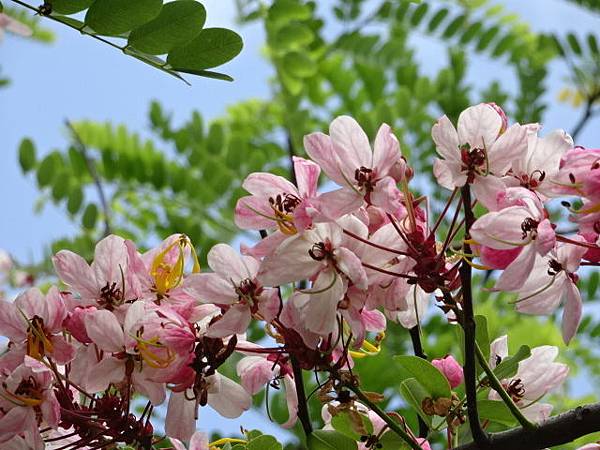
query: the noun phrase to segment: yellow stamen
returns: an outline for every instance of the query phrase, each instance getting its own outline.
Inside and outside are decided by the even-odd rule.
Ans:
[[[180,284],[183,278],[185,262],[184,258],[185,252],[185,248],[189,247],[191,251],[194,264],[192,269],[194,273],[200,272],[200,266],[196,252],[190,240],[182,234],[181,237],[169,245],[156,256],[152,263],[150,272],[155,282],[155,286],[158,293],[163,295]],[[165,262],[166,256],[176,247],[178,247],[178,253],[177,261],[172,265]]]
[[[209,444],[209,448],[218,446],[223,445],[228,443],[235,444],[247,444],[247,441],[242,439],[232,438],[222,438],[210,443]]]

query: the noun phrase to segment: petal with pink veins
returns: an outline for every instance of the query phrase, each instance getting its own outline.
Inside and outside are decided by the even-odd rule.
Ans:
[[[445,115],[439,119],[433,127],[431,132],[434,143],[435,142],[437,151],[445,160],[454,161],[458,164],[460,164],[460,156],[458,136],[457,132],[453,125],[447,116]]]
[[[255,259],[251,257],[239,255],[232,247],[226,244],[217,244],[211,248],[207,256],[208,263],[212,270],[226,280],[231,280],[237,285],[241,281],[248,278],[253,280],[258,272],[259,262]]]
[[[347,182],[342,173],[338,159],[334,150],[332,139],[324,133],[316,132],[305,136],[304,139],[304,146],[309,157],[319,165],[327,176],[336,183],[341,186],[347,186]]]
[[[562,320],[562,334],[565,343],[569,343],[576,333],[580,323],[582,314],[582,302],[581,295],[576,285],[571,282],[567,282],[566,291],[566,298]]]
[[[497,138],[502,128],[503,124],[502,118],[494,108],[484,103],[469,107],[460,114],[457,128],[459,145],[467,143],[473,148],[490,148]]]
[[[220,319],[209,326],[206,336],[214,338],[221,338],[237,334],[241,334],[246,332],[251,320],[251,314],[249,306],[244,304],[235,304],[228,309]]]
[[[340,116],[332,121],[329,128],[331,138],[334,145],[334,149],[337,153],[340,163],[347,177],[353,174],[355,170],[361,167],[371,168],[372,160],[373,156],[368,137],[355,119],[349,116]]]
[[[94,298],[99,295],[101,286],[98,285],[94,272],[82,257],[69,250],[60,250],[52,259],[56,273],[63,282],[77,291],[85,298]]]
[[[200,302],[207,302],[219,304],[231,304],[238,300],[238,296],[232,283],[215,273],[198,273],[189,275],[184,282],[184,291]]]
[[[188,442],[196,429],[196,418],[195,420],[196,409],[195,402],[185,399],[185,392],[172,392],[170,395],[165,422],[165,432],[169,437]]]
[[[306,198],[315,197],[317,194],[318,180],[320,173],[320,169],[319,165],[309,160],[295,156],[293,156],[294,171],[299,193],[301,198]]]
[[[386,124],[381,124],[374,141],[371,167],[376,171],[378,177],[383,177],[389,174],[391,169],[401,158],[400,146],[398,140],[391,130],[390,126]]]
[[[91,340],[100,348],[108,352],[114,353],[119,352],[124,350],[125,341],[123,331],[117,319],[113,313],[107,310],[97,310],[85,317],[85,323],[86,331]]]

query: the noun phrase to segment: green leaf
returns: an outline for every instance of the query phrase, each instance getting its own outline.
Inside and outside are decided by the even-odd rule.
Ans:
[[[408,445],[399,435],[392,431],[388,429],[379,440],[378,444],[375,448],[379,450],[402,450],[409,449]],[[381,445],[381,447],[378,446]]]
[[[0,12],[1,14],[4,10],[4,8],[1,2],[0,3]]]
[[[216,79],[231,82],[235,80],[230,76],[226,74],[217,72],[204,70],[182,69],[176,69],[180,72],[187,73],[207,78]]]
[[[431,398],[430,394],[416,378],[408,378],[400,383],[399,389],[400,393],[404,399],[418,414],[428,425],[431,429],[432,421],[432,417],[424,413],[422,409],[422,403],[424,399]]]
[[[343,411],[332,417],[331,424],[335,430],[347,436],[355,441],[360,441],[361,436],[373,434],[373,425],[367,416],[359,413],[355,413],[357,418],[361,418],[361,424],[355,423],[352,419],[349,412]]]
[[[429,4],[424,2],[419,5],[414,11],[410,19],[411,24],[414,26],[418,26],[421,21],[427,12],[429,7]]]
[[[455,35],[458,30],[462,27],[466,20],[466,14],[458,16],[450,22],[444,31],[442,35],[443,39],[447,39]]]
[[[86,207],[82,216],[82,224],[84,228],[89,229],[93,229],[96,223],[98,215],[98,209],[95,203],[89,203]]]
[[[255,430],[250,430],[245,432],[246,438],[249,442],[250,441],[264,434],[259,430],[253,429]]]
[[[498,364],[494,370],[495,375],[501,380],[513,376],[517,371],[519,362],[527,358],[531,355],[531,351],[529,347],[525,345],[522,345],[514,356],[508,357],[504,359]]]
[[[477,402],[477,407],[480,418],[489,420],[507,426],[511,426],[516,425],[516,420],[504,402],[492,400],[482,399]]]
[[[307,26],[300,23],[290,23],[283,27],[277,32],[276,37],[272,45],[278,48],[297,49],[308,46],[314,40],[314,32]]]
[[[51,2],[52,8],[52,12],[60,14],[65,14],[67,15],[76,13],[82,11],[86,9],[92,4],[93,0],[52,0]]]
[[[358,447],[356,442],[344,435],[336,431],[322,430],[315,430],[308,438],[308,450],[357,450]]]
[[[206,12],[204,6],[194,0],[178,0],[164,5],[158,16],[151,21],[133,30],[128,38],[128,44],[143,52],[155,55],[166,54],[176,47],[181,46],[195,38],[201,31],[206,19]]]
[[[283,60],[284,68],[287,73],[298,78],[305,78],[313,76],[317,71],[317,65],[306,53],[300,52],[291,52],[286,54]]]
[[[33,169],[36,163],[36,153],[35,146],[32,140],[28,138],[24,138],[21,142],[19,146],[19,162],[22,169],[24,173],[25,173]]]
[[[588,34],[587,38],[588,46],[588,47],[593,55],[599,55],[600,53],[596,37],[592,34]]]
[[[428,25],[428,31],[430,32],[434,32],[440,24],[445,18],[448,15],[449,11],[447,8],[443,8],[438,11],[435,14],[430,21]]]
[[[50,185],[54,177],[56,168],[56,159],[53,154],[48,154],[42,161],[39,166],[37,170],[37,180],[40,187],[44,187]]]
[[[59,201],[68,195],[70,188],[70,183],[69,174],[64,170],[57,174],[54,178],[51,192],[54,200],[58,202]]]
[[[476,51],[481,51],[485,50],[492,40],[498,33],[500,30],[500,26],[493,26],[487,30],[481,35],[476,47]]]
[[[394,356],[394,360],[399,364],[401,372],[400,379],[403,380],[410,378],[415,378],[423,387],[426,391],[434,400],[440,398],[451,398],[451,389],[448,381],[444,375],[434,366],[430,362],[416,356],[405,355]]]
[[[197,37],[187,44],[181,47],[177,47],[170,52],[167,58],[167,62],[172,66],[174,70],[183,71],[187,71],[194,70],[199,71],[221,65],[227,62],[239,54],[242,49],[243,45],[241,37],[234,31],[222,28],[208,28],[202,30]]]
[[[577,37],[574,33],[568,33],[566,37],[569,45],[573,51],[576,55],[581,55],[582,53],[581,45],[580,44]]]
[[[283,448],[282,444],[277,441],[273,436],[267,435],[261,435],[252,440],[248,442],[247,446],[247,450],[282,450]]]
[[[95,0],[88,10],[85,17],[85,24],[99,34],[116,36],[132,30],[155,18],[160,13],[162,6],[162,0]]]
[[[71,188],[69,194],[67,202],[67,209],[70,214],[76,214],[79,210],[83,202],[83,193],[82,189],[78,186]]]
[[[305,20],[310,18],[311,12],[308,6],[295,0],[278,0],[273,2],[273,3],[269,10],[268,17],[269,21],[285,23],[295,20]]]

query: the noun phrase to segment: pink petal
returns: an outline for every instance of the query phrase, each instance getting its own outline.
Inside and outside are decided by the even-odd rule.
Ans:
[[[354,253],[344,247],[340,247],[335,250],[335,257],[337,266],[353,283],[357,288],[365,290],[368,286],[368,282],[366,273],[361,261]]]
[[[219,378],[219,388],[218,392],[211,393],[209,389],[208,398],[208,404],[220,414],[224,417],[229,418],[234,418],[239,417],[242,413],[250,408],[252,404],[252,398],[244,388],[230,379],[222,375],[217,372],[214,376]]]
[[[226,244],[217,244],[209,251],[207,257],[208,263],[212,270],[223,278],[232,281],[236,284],[245,279],[254,279],[258,272],[259,262],[254,258],[246,256],[242,256],[236,252],[233,248]]]
[[[19,342],[25,340],[27,337],[27,330],[28,326],[25,320],[17,310],[14,304],[0,299],[0,335],[8,337],[12,342]]]
[[[370,199],[372,205],[382,208],[387,213],[394,214],[398,209],[403,207],[402,200],[402,195],[400,191],[397,187],[396,181],[391,177],[386,177],[377,182],[375,189],[371,192]]]
[[[221,338],[237,334],[241,334],[246,332],[251,320],[251,313],[249,307],[243,304],[237,304],[230,307],[221,318],[210,326],[207,331],[206,336],[214,338]]]
[[[531,216],[530,211],[520,206],[512,206],[497,212],[491,212],[484,215],[477,220],[472,226],[470,230],[471,237],[481,244],[496,249],[511,249],[527,242],[522,238],[523,233],[521,227],[522,223]]]
[[[273,367],[273,362],[269,361],[264,357],[260,356],[247,356],[240,360],[237,365],[237,373],[240,378],[242,386],[252,395],[256,394],[268,384],[274,376]]]
[[[522,287],[532,270],[536,259],[536,252],[534,247],[530,245],[527,245],[515,260],[503,271],[495,285],[494,290],[509,291],[514,291]]]
[[[490,148],[497,138],[503,126],[502,117],[489,105],[483,103],[469,107],[460,114],[457,127],[459,144],[461,145],[466,143],[470,144],[471,148]]]
[[[356,120],[348,116],[339,116],[330,125],[330,135],[334,145],[334,149],[337,153],[339,160],[343,167],[353,172],[357,168],[364,167],[371,168],[373,156],[368,138]]]
[[[298,406],[298,399],[294,381],[289,375],[285,375],[283,379],[284,384],[286,393],[286,401],[288,409],[288,420],[281,426],[284,428],[291,428],[295,424],[297,420]]]
[[[437,151],[445,160],[454,161],[460,165],[460,155],[458,137],[456,130],[448,117],[444,115],[437,122],[433,127],[431,132],[434,143],[435,142]]]
[[[328,334],[336,328],[337,303],[341,301],[344,295],[344,286],[341,278],[331,271],[321,272],[312,287],[312,290],[322,292],[310,293],[310,299],[305,310],[305,323],[308,330],[323,336]],[[334,275],[336,278],[332,286],[326,289],[331,283]]]
[[[562,332],[564,341],[567,345],[576,333],[581,321],[582,311],[582,301],[580,293],[578,289],[574,283],[568,281],[566,288],[566,298],[562,320]]]
[[[351,189],[346,187],[322,194],[318,198],[318,209],[327,217],[331,220],[335,220],[345,215],[357,211],[364,203],[363,195]]]
[[[498,195],[505,191],[506,185],[498,178],[492,175],[485,176],[476,176],[472,185],[472,190],[475,197],[486,209],[493,211],[497,209],[497,201]]]
[[[514,160],[522,157],[527,154],[528,143],[527,138],[527,129],[519,124],[514,124],[505,131],[490,148],[488,143],[488,162],[490,170],[495,176],[503,176],[510,169],[511,165]]]
[[[107,357],[90,369],[87,380],[84,381],[86,390],[90,393],[104,392],[111,383],[119,383],[123,381],[125,377],[125,360],[119,360],[113,357]]]
[[[100,287],[97,282],[94,273],[85,260],[80,256],[68,250],[60,250],[52,259],[56,273],[63,282],[77,291],[85,298],[94,298],[99,295]]]
[[[128,268],[128,261],[127,250],[124,239],[115,235],[109,235],[97,244],[95,250],[94,261],[91,266],[94,272],[96,280],[100,283],[102,288],[107,283],[117,282],[117,285],[121,286],[121,281]]]
[[[119,352],[124,350],[125,341],[123,331],[117,319],[113,313],[107,310],[97,310],[85,317],[85,323],[86,331],[91,340],[100,348],[108,352],[114,353]]]
[[[401,158],[400,146],[398,140],[394,135],[389,125],[385,124],[382,124],[379,129],[374,142],[373,157],[372,167],[380,178],[388,175],[391,169]]]
[[[187,442],[195,432],[196,426],[196,421],[195,417],[196,411],[195,402],[185,399],[185,392],[172,392],[170,395],[165,422],[165,433],[169,436]]]
[[[333,147],[333,143],[330,137],[322,133],[318,132],[316,133],[312,133],[304,137],[304,146],[309,157],[318,164],[329,178],[341,186],[346,186],[347,182],[344,178],[336,155]]]
[[[556,243],[556,234],[553,227],[551,222],[547,218],[538,224],[537,229],[537,235],[535,244],[537,252],[541,255],[546,255],[549,251],[553,249]]]
[[[184,291],[200,302],[209,302],[219,304],[229,304],[237,301],[238,296],[235,292],[232,282],[225,279],[215,273],[198,273],[189,275],[184,282]]]
[[[274,198],[278,195],[286,193],[297,194],[298,192],[297,188],[289,181],[283,177],[263,172],[257,172],[249,175],[244,181],[242,185],[243,188],[255,196],[262,197],[266,200],[270,197]]]
[[[467,176],[462,171],[462,167],[460,163],[452,160],[441,160],[437,158],[434,160],[433,173],[438,183],[447,189],[453,190],[456,187],[460,187],[465,185],[467,181]]]
[[[294,171],[299,192],[301,198],[308,198],[316,196],[320,171],[321,170],[318,164],[300,157],[293,156]]]

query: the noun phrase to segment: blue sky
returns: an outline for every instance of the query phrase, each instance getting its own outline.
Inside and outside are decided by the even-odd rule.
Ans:
[[[10,36],[0,43],[0,63],[3,75],[12,78],[11,87],[0,90],[0,200],[2,207],[0,223],[0,245],[25,263],[41,256],[43,245],[74,230],[61,211],[49,204],[40,215],[32,210],[38,194],[33,178],[22,176],[16,157],[17,145],[24,136],[32,137],[41,151],[64,146],[66,141],[63,125],[65,119],[77,120],[86,119],[126,123],[131,130],[147,133],[147,113],[150,100],[157,99],[166,111],[173,111],[176,120],[184,121],[194,108],[210,119],[223,113],[227,106],[243,99],[268,96],[271,70],[260,55],[265,36],[259,25],[241,28],[234,23],[234,1],[208,0],[204,3],[208,12],[207,26],[223,26],[237,29],[244,38],[245,47],[241,55],[222,69],[237,79],[233,84],[212,80],[190,77],[191,87],[91,39],[50,21],[44,24],[55,32],[58,41],[53,45],[45,45]],[[536,30],[564,32],[576,29],[579,34],[599,29],[600,18],[560,0],[503,0],[503,4],[510,10],[516,12]],[[499,62],[492,63],[487,57],[472,56],[468,79],[477,87],[495,77],[514,87],[514,76]],[[417,35],[414,41],[418,48],[417,55],[427,73],[434,72],[446,59],[440,42]],[[547,114],[544,130],[549,131],[555,128],[571,130],[578,119],[580,112],[556,103]],[[580,135],[579,144],[594,147],[600,146],[600,134],[597,119]],[[559,62],[552,67],[548,95],[554,100],[563,84],[564,73]],[[257,415],[233,421],[218,419],[220,429],[235,431],[241,422],[247,427],[256,426]],[[211,428],[217,420],[213,412],[202,411],[201,415],[206,421],[201,428]],[[269,431],[279,431],[274,427]]]

